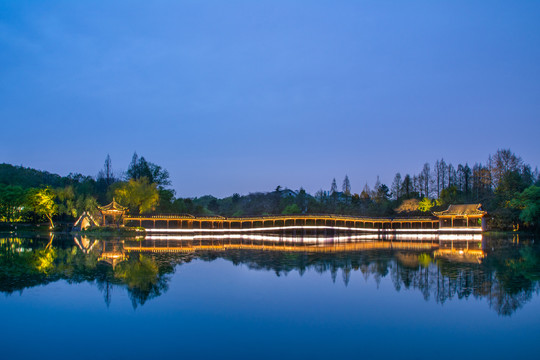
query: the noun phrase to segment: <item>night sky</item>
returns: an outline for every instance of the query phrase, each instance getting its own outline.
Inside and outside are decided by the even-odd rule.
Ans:
[[[312,194],[320,188],[328,189],[334,176],[340,185],[346,173],[350,176],[353,192],[360,192],[367,181],[372,186],[378,174],[389,185],[395,173],[419,173],[424,163],[443,157],[448,162],[483,162],[499,148],[510,148],[534,167],[540,164],[540,1],[223,1],[0,1],[0,161],[67,175],[72,171],[95,176],[109,153],[116,172],[125,171],[134,151],[169,170],[177,196],[226,195],[273,190],[277,185],[297,189],[302,186]]]

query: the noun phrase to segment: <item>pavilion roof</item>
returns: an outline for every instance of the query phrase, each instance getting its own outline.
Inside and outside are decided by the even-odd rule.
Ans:
[[[445,216],[460,215],[460,216],[467,215],[484,215],[488,213],[480,208],[483,206],[480,204],[461,204],[459,205],[450,205],[447,210],[442,211],[438,212],[433,212],[434,215],[439,216]]]
[[[98,206],[98,209],[103,212],[124,212],[128,210],[128,208],[123,206],[122,206],[116,202],[114,198],[113,197],[113,201],[109,204],[101,207],[102,206]]]

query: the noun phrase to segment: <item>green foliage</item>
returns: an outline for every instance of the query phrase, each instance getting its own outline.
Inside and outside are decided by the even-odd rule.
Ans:
[[[300,214],[301,212],[300,208],[295,204],[290,204],[292,205],[289,205],[283,210],[282,214]]]
[[[540,187],[533,185],[524,190],[524,191],[518,194],[515,198],[511,200],[510,205],[512,207],[520,210],[519,218],[527,225],[532,226],[538,226],[540,219]]]
[[[441,190],[439,199],[443,205],[449,205],[458,203],[459,199],[458,198],[458,192],[457,187],[453,185],[449,187],[442,190]]]
[[[490,229],[496,229],[505,231],[509,231],[513,230],[515,225],[519,222],[519,210],[509,207],[499,207],[489,212],[488,223]]]
[[[435,204],[433,203],[435,202],[430,199],[426,197],[424,197],[418,204],[418,209],[423,212],[427,212],[431,210],[431,209]]]
[[[164,169],[160,166],[153,163],[149,162],[143,157],[138,157],[137,153],[134,153],[132,160],[127,171],[127,176],[129,180],[138,180],[143,178],[147,178],[150,183],[154,183],[161,187],[171,184],[168,171]]]
[[[115,270],[115,277],[124,280],[130,288],[138,287],[143,289],[152,286],[152,284],[157,282],[159,272],[158,267],[154,261],[149,257],[142,255],[140,255],[138,259],[134,259],[130,261],[120,263]]]
[[[0,184],[20,186],[24,189],[48,186],[55,187],[62,187],[70,183],[70,179],[56,174],[52,174],[45,171],[41,171],[29,168],[25,168],[21,166],[16,166],[4,163],[0,165]]]
[[[10,222],[17,221],[21,220],[23,210],[26,196],[26,192],[21,186],[0,184],[0,220]]]
[[[40,217],[44,217],[48,219],[52,228],[54,228],[54,225],[52,217],[58,213],[58,206],[55,202],[56,195],[48,188],[42,189],[32,189],[28,192],[27,197],[27,205],[36,215]]]
[[[34,266],[37,271],[41,273],[48,274],[54,267],[54,262],[56,258],[56,252],[54,248],[46,248],[35,252],[33,255],[33,260]]]
[[[429,266],[433,261],[433,260],[429,254],[423,253],[418,256],[418,261],[421,267],[428,268]]]
[[[153,211],[159,202],[159,193],[155,183],[150,183],[149,179],[145,177],[136,180],[132,179],[125,183],[117,183],[118,185],[114,192],[116,199],[121,203],[129,207],[131,212],[138,213],[143,213]]]

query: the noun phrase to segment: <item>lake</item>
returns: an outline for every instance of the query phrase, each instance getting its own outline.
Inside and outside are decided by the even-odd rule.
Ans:
[[[268,242],[258,236],[197,238],[151,237],[145,240],[93,239],[83,237],[0,234],[0,304],[2,359],[30,359],[41,358],[68,359],[211,358],[258,359],[405,358],[435,357],[439,359],[472,358],[538,358],[538,342],[540,331],[540,248],[534,238],[515,235],[455,237],[428,236],[388,239],[374,237],[301,239]]]

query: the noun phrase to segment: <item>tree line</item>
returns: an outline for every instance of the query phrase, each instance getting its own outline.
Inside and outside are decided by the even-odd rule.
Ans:
[[[126,171],[117,174],[113,170],[111,157],[107,155],[103,168],[95,177],[78,174],[70,174],[65,177],[50,173],[8,164],[0,164],[0,222],[31,222],[48,221],[53,228],[55,221],[72,222],[85,211],[96,212],[98,204],[105,205],[114,199],[121,204],[128,207],[131,214],[152,213],[158,214],[171,213],[177,214],[237,216],[278,214],[322,214],[329,213],[366,216],[426,215],[433,211],[444,209],[450,204],[471,203],[482,203],[485,210],[489,211],[489,225],[494,229],[508,230],[520,225],[538,229],[540,214],[540,178],[538,172],[508,149],[503,149],[488,157],[486,163],[477,163],[471,166],[467,163],[454,165],[441,159],[432,164],[425,163],[418,174],[396,174],[390,186],[382,183],[378,177],[372,189],[367,182],[360,192],[353,192],[350,179],[346,174],[340,185],[333,179],[328,190],[321,189],[312,195],[303,189],[293,190],[277,186],[273,191],[252,193],[245,195],[236,194],[220,199],[210,195],[194,198],[179,198],[171,187],[170,177],[167,170],[135,153]]]

